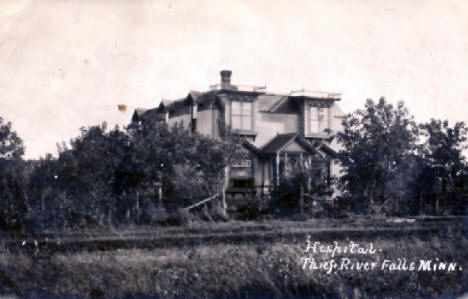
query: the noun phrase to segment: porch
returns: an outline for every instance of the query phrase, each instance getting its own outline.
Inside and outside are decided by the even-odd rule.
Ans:
[[[334,157],[333,152],[329,152],[321,149],[322,144],[314,145],[299,134],[295,133],[279,134],[263,147],[261,149],[257,149],[251,144],[246,145],[246,152],[245,159],[239,163],[232,165],[229,171],[229,178],[226,190],[226,200],[228,207],[241,205],[247,201],[252,200],[261,200],[269,197],[273,189],[277,188],[283,181],[299,176],[303,176],[308,178],[303,186],[306,194],[312,192],[313,187],[317,182],[312,180],[319,180],[329,186],[331,182],[331,161]]]

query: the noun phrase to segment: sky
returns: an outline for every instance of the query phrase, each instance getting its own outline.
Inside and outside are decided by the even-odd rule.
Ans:
[[[210,84],[219,83],[219,71],[226,68],[233,71],[233,84],[266,85],[269,92],[287,92],[301,88],[343,93],[340,107],[347,113],[362,107],[368,97],[376,100],[383,95],[391,104],[403,100],[418,122],[436,118],[468,122],[468,0],[394,0],[323,0],[309,1],[283,0],[273,1],[253,0],[249,1],[121,0],[40,0],[0,0],[0,116],[13,123],[13,128],[24,141],[26,148],[26,158],[32,159],[58,152],[55,144],[79,136],[79,128],[108,122],[108,126],[128,124],[134,109],[156,107],[161,99],[183,98],[191,90],[206,91]],[[126,105],[126,112],[119,111],[118,104]]]

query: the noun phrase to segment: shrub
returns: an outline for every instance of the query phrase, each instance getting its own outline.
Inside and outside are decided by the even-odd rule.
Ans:
[[[154,222],[159,223],[166,223],[169,218],[169,215],[166,209],[162,206],[156,208],[153,215],[154,215]]]
[[[143,200],[142,203],[142,220],[141,218],[142,223],[149,224],[160,223],[164,223],[168,220],[168,215],[167,211],[163,205],[157,206],[150,200]]]
[[[167,219],[167,223],[170,225],[180,226],[187,225],[190,221],[191,220],[190,213],[188,210],[181,208],[176,211],[171,213]]]
[[[328,161],[320,157],[312,156],[312,163],[301,163],[300,161],[296,161],[293,165],[288,165],[288,172],[282,176],[279,184],[273,187],[271,194],[272,198],[267,205],[267,210],[268,212],[280,217],[290,217],[300,212],[301,189],[310,195],[317,196],[325,195],[328,188],[326,180],[326,165],[328,165]],[[304,212],[309,211],[310,201],[311,201],[309,197],[304,197]]]
[[[229,220],[229,218],[222,206],[220,201],[219,200],[213,202],[213,206],[211,210],[211,216],[213,220],[218,221],[222,221],[224,222]]]
[[[242,220],[254,220],[259,218],[263,213],[260,198],[259,198],[255,196],[246,196],[242,204],[238,206],[237,211],[238,218]]]

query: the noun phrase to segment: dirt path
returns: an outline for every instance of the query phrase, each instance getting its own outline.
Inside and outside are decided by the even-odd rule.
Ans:
[[[215,225],[210,227],[204,224],[192,227],[149,227],[123,230],[119,231],[100,230],[54,233],[45,233],[34,235],[11,236],[0,239],[0,250],[6,250],[14,252],[23,252],[46,257],[56,252],[79,251],[111,250],[136,248],[147,249],[179,247],[191,247],[203,244],[242,244],[251,242],[262,243],[303,243],[308,236],[313,239],[325,241],[341,239],[359,240],[365,238],[397,238],[405,236],[424,238],[425,235],[438,234],[443,237],[452,231],[467,233],[468,227],[464,219],[438,220],[431,219],[431,221],[421,221],[409,223],[400,221],[393,223],[339,223],[331,221],[321,223],[310,221],[305,222],[279,221],[268,223],[245,223],[239,222]]]

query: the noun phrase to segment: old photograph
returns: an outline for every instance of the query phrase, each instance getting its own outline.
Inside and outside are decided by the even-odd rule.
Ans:
[[[468,0],[316,0],[312,1],[182,0],[0,0],[0,298],[468,298]]]

